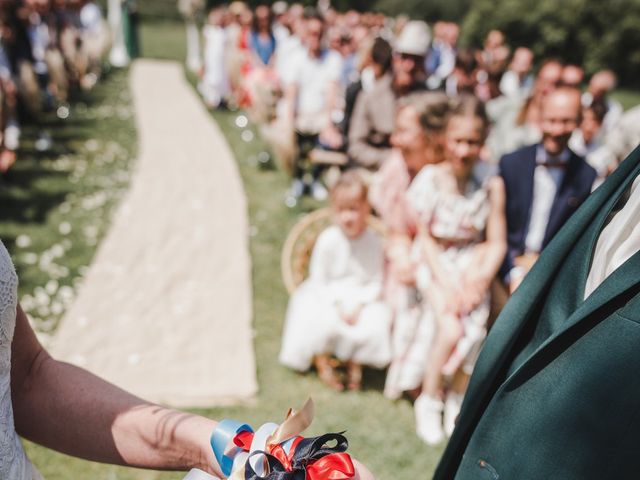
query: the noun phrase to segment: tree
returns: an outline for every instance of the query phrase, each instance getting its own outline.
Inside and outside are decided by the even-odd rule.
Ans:
[[[640,0],[611,0],[605,3],[594,0],[475,0],[463,23],[461,31],[463,44],[480,45],[489,30],[496,28],[503,31],[512,47],[525,46],[531,47],[538,59],[556,56],[568,62],[583,65],[588,75],[602,68],[610,68],[617,72],[622,82],[631,85],[640,73]]]

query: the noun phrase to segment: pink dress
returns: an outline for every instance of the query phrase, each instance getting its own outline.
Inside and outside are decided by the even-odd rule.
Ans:
[[[384,394],[390,398],[398,398],[403,391],[411,390],[420,386],[424,372],[424,367],[432,333],[431,325],[421,322],[420,298],[416,288],[405,284],[396,277],[391,267],[390,258],[394,249],[403,241],[407,242],[406,251],[409,256],[412,242],[417,230],[417,214],[406,196],[412,182],[400,150],[393,150],[389,158],[384,162],[374,178],[370,189],[369,200],[390,233],[385,249],[386,254],[383,297],[393,311],[392,346],[392,359],[387,375]],[[407,235],[405,240],[398,240],[403,234]]]
[[[394,149],[388,159],[384,162],[374,177],[370,190],[369,199],[371,204],[390,232],[407,233],[412,237],[416,231],[416,221],[415,214],[406,197],[411,181],[406,165],[401,153]]]

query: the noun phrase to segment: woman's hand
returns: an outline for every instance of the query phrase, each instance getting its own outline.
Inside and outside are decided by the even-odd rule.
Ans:
[[[390,268],[394,275],[399,281],[405,285],[410,286],[415,285],[416,279],[415,270],[415,266],[411,260],[407,257],[402,256],[392,260],[390,264]]]
[[[429,301],[436,312],[437,316],[449,316],[460,317],[464,312],[464,293],[460,286],[448,281],[438,281],[429,286],[426,293]]]

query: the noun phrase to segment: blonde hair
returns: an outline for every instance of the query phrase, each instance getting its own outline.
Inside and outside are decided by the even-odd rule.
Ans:
[[[330,190],[330,197],[333,201],[337,195],[341,193],[344,193],[350,197],[360,199],[367,202],[368,196],[368,187],[366,183],[358,172],[357,170],[348,170],[342,173]]]

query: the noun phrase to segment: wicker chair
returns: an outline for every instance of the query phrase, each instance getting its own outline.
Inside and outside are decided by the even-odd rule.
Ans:
[[[312,252],[316,241],[321,232],[331,224],[331,210],[328,206],[314,211],[306,215],[295,224],[289,233],[284,244],[281,257],[281,271],[284,284],[289,294],[293,293],[307,276]],[[385,228],[379,218],[370,215],[368,219],[368,225],[381,235],[385,236]]]

